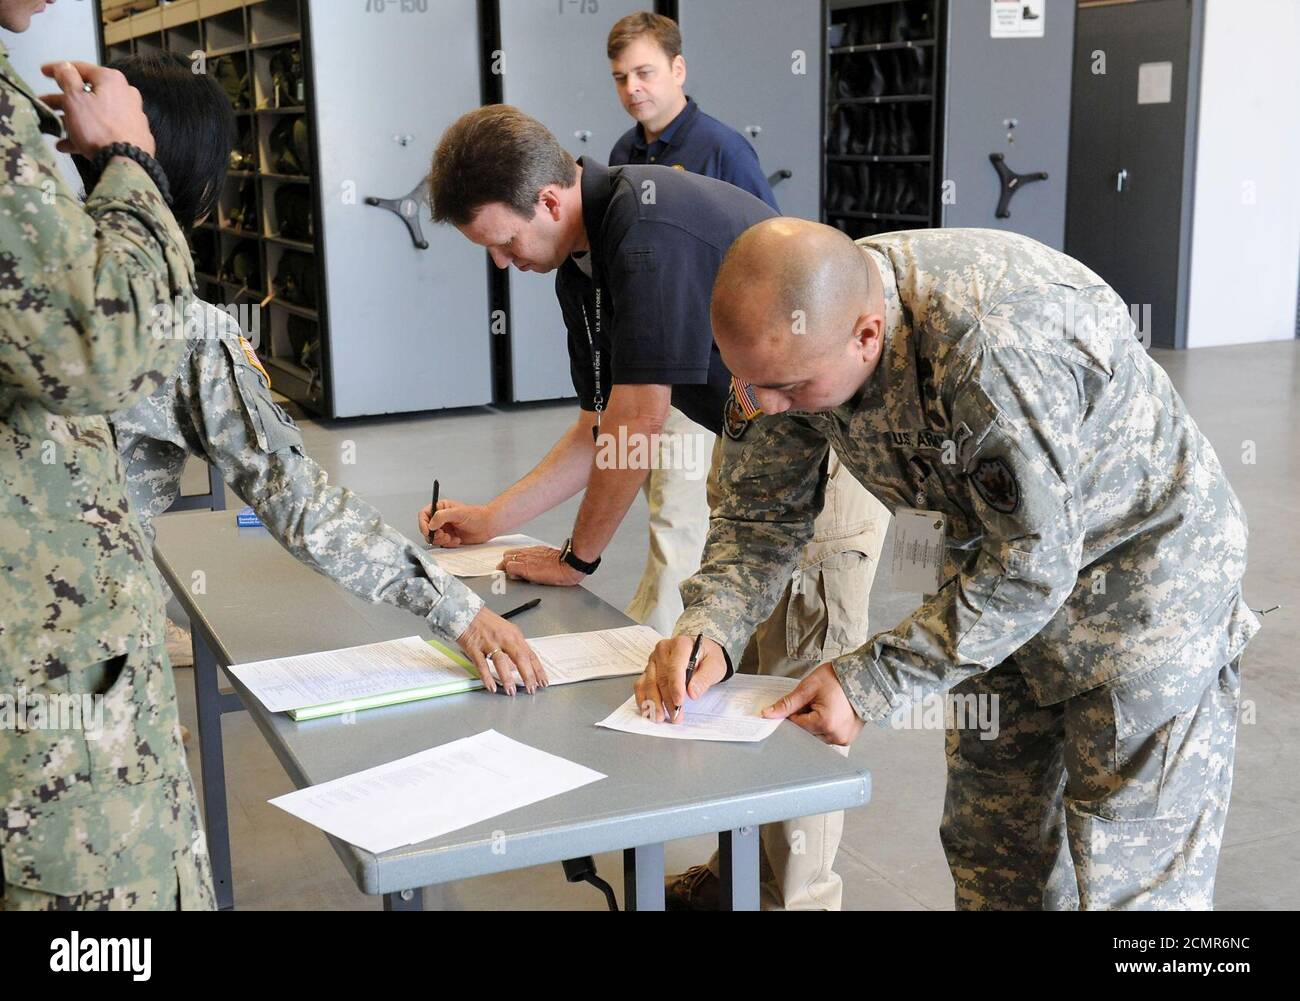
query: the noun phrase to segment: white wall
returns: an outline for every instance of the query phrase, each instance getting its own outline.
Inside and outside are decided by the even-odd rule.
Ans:
[[[1295,0],[1207,0],[1194,202],[1187,344],[1188,348],[1294,338],[1300,258],[1300,53],[1300,3]]]
[[[57,89],[52,80],[41,75],[40,65],[61,59],[98,63],[98,28],[95,17],[96,5],[86,0],[58,0],[33,17],[30,28],[21,35],[0,30],[0,38],[8,50],[11,61],[18,72],[38,95],[53,92]],[[56,153],[62,171],[75,192],[81,190],[81,181],[69,157]]]

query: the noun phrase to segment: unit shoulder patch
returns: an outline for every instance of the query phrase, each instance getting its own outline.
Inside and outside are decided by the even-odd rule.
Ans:
[[[734,385],[728,395],[724,410],[723,429],[728,438],[735,441],[741,441],[745,435],[751,422],[745,415],[744,411],[737,397]]]
[[[1019,507],[1021,496],[1019,484],[1007,460],[1001,457],[980,459],[971,474],[976,490],[986,503],[995,510],[1005,514],[1013,514]]]

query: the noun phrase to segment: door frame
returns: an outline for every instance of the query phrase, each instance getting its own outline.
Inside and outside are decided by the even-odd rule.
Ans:
[[[1191,251],[1194,222],[1197,152],[1199,137],[1199,112],[1200,108],[1204,33],[1207,0],[1191,0],[1190,48],[1188,62],[1188,76],[1183,173],[1182,209],[1180,221],[1179,256],[1174,337],[1174,350],[1186,350],[1190,285]]]
[[[1186,350],[1192,241],[1195,216],[1195,189],[1204,42],[1204,31],[1207,0],[1188,0],[1191,8],[1187,79],[1187,94],[1184,129],[1183,178],[1179,224],[1179,243],[1173,338],[1173,350]],[[1145,0],[1081,0],[1076,9],[1076,47],[1079,35],[1078,20],[1085,9],[1141,3]]]

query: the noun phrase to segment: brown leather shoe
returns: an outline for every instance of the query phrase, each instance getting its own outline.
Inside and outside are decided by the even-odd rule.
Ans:
[[[665,878],[665,891],[666,911],[718,911],[720,903],[721,881],[705,864],[692,867],[682,874],[670,875]]]

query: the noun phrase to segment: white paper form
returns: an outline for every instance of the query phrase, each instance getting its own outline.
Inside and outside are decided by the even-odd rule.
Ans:
[[[447,548],[435,547],[428,551],[437,565],[446,572],[459,578],[468,578],[492,576],[498,572],[498,567],[506,551],[548,545],[527,535],[510,535],[495,538],[484,544]]]
[[[269,800],[273,805],[363,850],[378,853],[435,838],[450,832],[578,788],[607,777],[592,769],[507,738],[492,729],[372,768]]]
[[[782,721],[761,718],[761,711],[791,691],[798,683],[796,679],[736,674],[730,681],[713,686],[699,701],[688,701],[681,722],[673,724],[655,722],[642,716],[634,695],[597,726],[625,732],[672,739],[753,742],[761,741],[775,731]]]
[[[476,678],[449,656],[418,637],[412,637],[338,650],[233,666],[229,669],[270,712],[280,712],[440,685],[472,687]]]
[[[656,644],[663,638],[649,626],[636,625],[592,632],[557,635],[529,640],[529,644],[542,662],[550,684],[566,684],[642,673]]]

